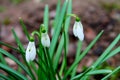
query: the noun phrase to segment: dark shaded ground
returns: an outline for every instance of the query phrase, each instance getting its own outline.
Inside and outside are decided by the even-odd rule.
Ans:
[[[86,47],[102,29],[103,30],[105,31],[103,35],[100,40],[96,44],[94,47],[82,61],[79,68],[78,67],[78,72],[80,72],[82,68],[80,67],[83,66],[90,66],[90,64],[94,62],[97,58],[106,48],[120,32],[120,1],[118,0],[74,0],[73,3],[73,12],[81,17],[81,20],[84,26],[85,38],[85,40],[83,46],[83,51]],[[18,35],[21,40],[24,44],[26,46],[28,42],[23,33],[21,27],[19,23],[19,17],[22,17],[26,25],[29,32],[39,28],[39,23],[40,25],[43,21],[43,15],[44,7],[46,3],[49,5],[50,11],[50,22],[51,22],[55,15],[55,12],[56,0],[50,0],[52,1],[47,0],[39,3],[40,4],[35,3],[32,1],[27,1],[17,5],[14,5],[12,4],[6,0],[0,1],[0,6],[4,6],[5,8],[4,10],[0,12],[0,40],[8,43],[12,45],[15,45],[14,39],[11,32],[13,26]],[[73,35],[72,31],[72,27],[74,22],[74,20],[71,21],[71,26],[69,30],[70,38],[69,55],[68,54],[69,62],[67,63],[71,64],[74,59],[76,43],[76,39]],[[120,65],[120,53],[109,60],[108,61],[112,67]],[[2,46],[1,47],[7,50],[12,52],[16,55],[12,50],[6,47]],[[116,6],[114,8],[114,4],[118,6]],[[120,45],[120,42],[117,44]]]

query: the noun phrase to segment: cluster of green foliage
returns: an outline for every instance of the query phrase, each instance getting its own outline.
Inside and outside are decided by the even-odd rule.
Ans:
[[[53,26],[54,30],[53,36],[51,40],[50,48],[45,48],[45,47],[41,45],[40,36],[38,36],[38,37],[37,58],[33,61],[29,63],[26,62],[25,55],[25,49],[19,38],[13,28],[12,31],[14,37],[17,44],[17,48],[5,43],[0,41],[0,44],[8,47],[16,51],[22,55],[23,62],[20,62],[15,56],[8,52],[0,48],[0,69],[4,71],[7,74],[0,73],[0,79],[5,80],[48,80],[68,80],[66,79],[75,80],[89,80],[91,75],[104,74],[106,75],[100,80],[106,80],[112,75],[119,71],[120,71],[120,66],[119,66],[113,70],[109,69],[103,69],[99,68],[100,65],[107,60],[113,56],[120,52],[120,46],[116,46],[120,41],[120,34],[119,34],[102,54],[93,64],[81,73],[77,74],[76,73],[78,65],[80,62],[92,48],[100,38],[104,31],[102,30],[95,38],[85,49],[84,51],[81,51],[82,45],[82,41],[78,40],[78,47],[76,50],[76,57],[72,65],[68,66],[67,63],[67,58],[69,43],[69,36],[68,31],[70,24],[71,16],[68,16],[68,14],[72,14],[72,0],[65,0],[61,8],[61,0],[58,0],[57,6],[56,9],[56,15],[55,17]],[[47,6],[45,6],[44,17],[43,23],[45,26],[48,31],[49,29],[49,7]],[[8,57],[14,61],[18,66],[18,70],[15,70],[13,69],[9,66],[4,58],[4,56]],[[20,22],[24,32],[28,39],[29,40],[30,40],[30,36],[22,19],[20,19]],[[62,55],[62,51],[64,51],[64,54],[62,64],[58,67],[61,55]],[[40,33],[35,33],[36,35]],[[39,30],[36,31],[39,32]],[[23,73],[24,71],[24,75]]]

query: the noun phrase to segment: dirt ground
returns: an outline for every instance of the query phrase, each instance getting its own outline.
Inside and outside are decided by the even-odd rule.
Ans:
[[[78,69],[78,72],[82,71],[81,70],[81,66],[90,66],[97,58],[97,57],[101,55],[101,54],[114,39],[120,32],[120,1],[118,0],[73,0],[73,13],[78,15],[80,17],[84,27],[85,37],[85,39],[82,50],[84,50],[86,47],[95,37],[101,30],[104,30],[104,33],[100,40],[99,40],[93,48],[88,54],[82,61]],[[30,0],[22,2],[19,4],[12,4],[10,1],[6,0],[0,0],[0,6],[4,6],[5,9],[2,11],[0,11],[0,40],[8,43],[12,45],[16,45],[15,42],[15,41],[12,35],[11,30],[14,26],[14,28],[18,35],[21,40],[24,44],[26,46],[28,42],[24,35],[20,25],[19,22],[19,17],[22,17],[23,20],[26,25],[29,32],[39,28],[39,26],[43,21],[43,13],[45,5],[47,4],[49,5],[50,13],[50,22],[54,18],[57,0],[42,0],[41,2],[37,3],[34,2],[34,0]],[[74,22],[72,19],[69,31],[70,38],[69,55],[68,54],[69,62],[67,63],[71,64],[74,59],[75,54],[76,40],[74,40],[75,36],[74,38],[72,31],[72,27]],[[120,65],[120,53],[109,60],[107,61],[111,63],[109,64],[114,67]],[[12,50],[6,47],[2,46],[1,47],[9,51],[13,51]],[[114,4],[118,5],[116,6],[118,7],[114,7]],[[120,42],[117,44],[120,45]]]

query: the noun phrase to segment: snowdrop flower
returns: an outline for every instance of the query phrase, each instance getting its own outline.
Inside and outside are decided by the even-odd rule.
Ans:
[[[34,60],[36,56],[36,51],[35,42],[34,41],[32,42],[30,41],[27,47],[25,57],[26,57],[26,61],[29,62]]]
[[[47,33],[45,32],[46,33],[42,33],[41,38],[41,42],[44,47],[49,47],[50,45],[50,39]]]
[[[79,38],[79,40],[83,41],[84,39],[83,27],[80,21],[75,21],[73,28],[73,32],[74,36]]]

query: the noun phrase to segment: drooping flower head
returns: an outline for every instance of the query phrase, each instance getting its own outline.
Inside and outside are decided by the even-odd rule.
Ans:
[[[34,60],[36,56],[36,49],[34,40],[30,40],[32,41],[29,41],[26,51],[25,58],[26,56],[26,60],[29,64],[29,62]]]
[[[44,47],[49,47],[50,45],[50,39],[47,33],[46,29],[44,25],[42,25],[41,28],[41,42]]]
[[[84,40],[84,36],[83,27],[82,23],[81,23],[79,18],[76,18],[76,20],[73,27],[73,32],[74,36],[79,38],[79,40],[83,41]]]

